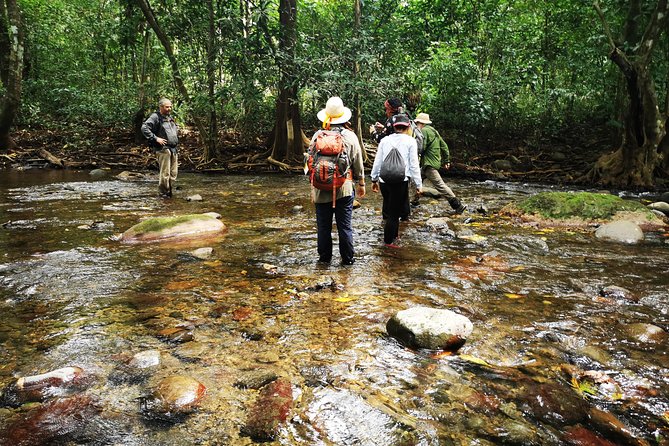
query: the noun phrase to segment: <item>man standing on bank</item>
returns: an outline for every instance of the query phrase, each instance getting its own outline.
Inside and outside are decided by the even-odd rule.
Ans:
[[[448,146],[437,131],[430,124],[432,123],[427,113],[419,113],[415,119],[415,121],[423,134],[423,152],[420,160],[422,179],[430,181],[434,187],[441,195],[446,196],[450,206],[454,209],[455,213],[460,214],[464,212],[466,208],[445,183],[440,175],[439,170],[442,166],[444,170],[450,169],[450,154]]]
[[[159,175],[159,192],[162,197],[172,197],[172,190],[177,177],[178,169],[178,128],[171,114],[172,108],[172,104],[169,99],[163,98],[159,101],[159,110],[151,114],[143,124],[141,128],[142,133],[147,140],[150,146],[156,155],[160,170]]]

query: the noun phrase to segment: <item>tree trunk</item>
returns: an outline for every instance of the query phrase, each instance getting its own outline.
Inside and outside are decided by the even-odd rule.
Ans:
[[[301,163],[306,146],[305,142],[306,138],[303,134],[297,94],[298,90],[298,83],[295,65],[295,46],[297,38],[297,11],[296,0],[280,0],[279,7],[280,22],[281,26],[279,42],[279,49],[277,53],[277,65],[281,71],[281,77],[279,87],[279,92],[276,103],[276,119],[273,132],[274,136],[272,147],[271,159],[278,161],[297,162]]]
[[[4,7],[2,12],[6,14],[0,18],[6,25],[6,29],[8,33],[7,40],[9,43],[9,52],[7,68],[7,80],[5,85],[6,91],[5,95],[0,103],[0,151],[5,151],[14,148],[15,144],[10,135],[10,131],[14,121],[21,102],[21,98],[23,67],[24,45],[23,25],[16,0],[0,0]]]
[[[650,68],[653,49],[660,35],[666,32],[667,17],[669,7],[666,0],[659,0],[641,40],[636,46],[627,41],[627,47],[636,48],[632,54],[628,55],[615,43],[603,13],[597,1],[593,5],[600,16],[611,47],[610,59],[618,66],[624,78],[627,91],[627,102],[623,116],[624,131],[621,146],[614,152],[601,157],[588,175],[588,179],[607,186],[652,188],[659,177],[669,177],[666,165],[660,153],[666,150],[666,115],[661,115]],[[626,39],[635,34],[635,24],[625,24]],[[637,14],[628,14],[628,20],[638,20]],[[633,1],[629,8],[635,8],[639,5]]]
[[[9,67],[9,57],[11,50],[9,37],[9,31],[6,5],[4,0],[0,0],[0,82],[4,85],[8,85]]]
[[[207,73],[208,93],[209,115],[209,126],[208,137],[205,143],[204,162],[210,161],[216,155],[218,133],[216,107],[215,87],[215,83],[217,47],[216,48],[215,17],[213,0],[207,0],[209,28],[208,29],[207,56]]]
[[[367,152],[364,148],[363,136],[362,111],[360,97],[356,87],[356,91],[354,95],[353,114],[353,126],[362,149],[363,162],[367,163],[369,159]],[[361,0],[354,0],[354,34],[356,39],[360,39],[361,19]],[[359,85],[360,77],[360,63],[355,59],[353,63],[354,70],[353,74],[355,85]]]
[[[141,144],[145,142],[145,138],[141,131],[141,127],[144,121],[147,107],[146,89],[147,71],[147,65],[149,57],[150,45],[149,47],[150,37],[150,32],[147,28],[144,33],[143,42],[141,69],[139,83],[139,107],[133,118],[133,125],[135,142]]]
[[[191,99],[180,72],[179,66],[170,41],[167,35],[159,25],[155,16],[147,0],[136,0],[138,5],[142,11],[146,20],[158,38],[164,48],[172,69],[175,84],[184,101],[190,103]],[[208,130],[199,116],[192,116],[200,135],[201,141],[206,144],[208,140]]]

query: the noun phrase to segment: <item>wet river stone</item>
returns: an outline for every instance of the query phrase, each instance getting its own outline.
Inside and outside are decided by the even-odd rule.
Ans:
[[[410,348],[420,348],[455,351],[463,345],[473,330],[473,326],[470,320],[464,316],[449,310],[423,307],[414,307],[409,309],[398,312],[387,322],[386,327],[388,333]]]
[[[668,216],[669,216],[669,203],[661,201],[662,202],[657,202],[649,204],[648,207],[651,209],[657,210]]]
[[[629,337],[647,346],[658,346],[667,341],[668,334],[660,327],[646,323],[634,323],[627,326],[625,330]]]
[[[206,393],[206,387],[202,383],[195,379],[188,376],[176,375],[165,378],[161,381],[154,390],[147,404],[146,411],[162,414],[182,414],[189,413],[197,407]]]
[[[148,242],[186,238],[196,238],[213,235],[223,232],[226,228],[224,224],[219,220],[220,214],[213,213],[193,214],[170,217],[156,217],[145,220],[128,229],[122,234],[120,240],[127,243]]]
[[[145,369],[157,366],[161,363],[161,353],[157,350],[147,350],[138,353],[134,355],[132,359],[128,363],[128,365],[133,368],[140,369]]]
[[[29,446],[61,444],[71,444],[70,440],[76,440],[84,434],[86,428],[101,410],[89,396],[79,395],[68,398],[56,399],[32,409],[22,414],[10,424],[4,431],[0,431],[0,445]],[[84,444],[79,441],[75,441],[76,444]]]
[[[83,368],[77,367],[65,367],[60,369],[55,370],[41,374],[19,378],[14,384],[9,386],[3,393],[2,400],[3,405],[14,406],[29,402],[35,402],[42,401],[50,397],[61,396],[74,389],[81,387],[89,379],[84,376]]]
[[[241,433],[250,437],[256,441],[271,441],[276,438],[280,426],[286,422],[289,413],[293,405],[292,385],[288,379],[284,378],[280,378],[275,381],[262,388],[258,397],[255,403],[249,412],[246,423],[242,428]]]
[[[595,235],[598,239],[630,244],[636,244],[644,239],[644,235],[642,230],[635,222],[621,220],[603,224],[596,230]]]

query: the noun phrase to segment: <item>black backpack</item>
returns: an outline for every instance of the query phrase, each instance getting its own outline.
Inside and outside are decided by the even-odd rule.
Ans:
[[[384,158],[379,175],[383,182],[389,184],[397,184],[405,181],[406,175],[406,164],[398,149],[393,146],[388,155]]]

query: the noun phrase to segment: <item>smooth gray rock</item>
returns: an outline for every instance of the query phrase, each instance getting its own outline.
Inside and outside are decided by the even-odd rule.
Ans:
[[[450,310],[424,307],[415,307],[396,313],[387,323],[386,328],[389,334],[411,348],[421,348],[443,350],[456,350],[462,346],[473,330],[473,325],[468,318]]]
[[[657,210],[661,212],[666,215],[669,215],[669,203],[661,201],[657,202],[655,202],[648,205],[649,209]]]
[[[621,220],[605,224],[601,226],[596,230],[595,235],[598,239],[630,244],[636,244],[644,239],[644,235],[642,229],[635,222]]]

